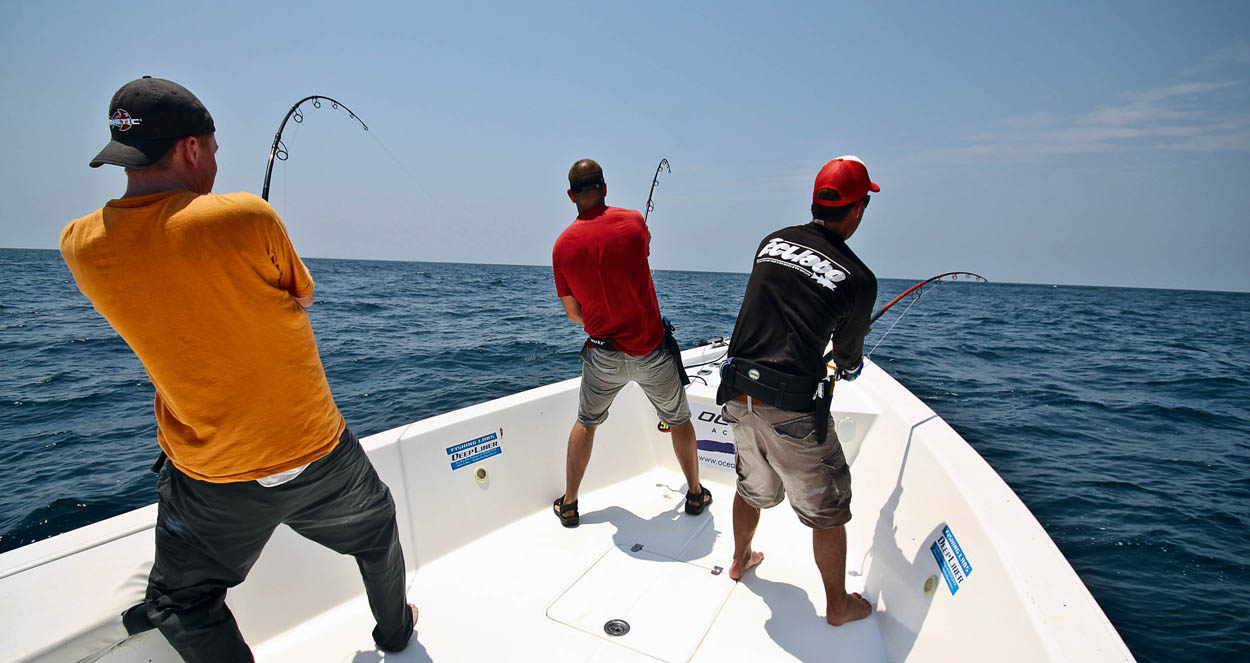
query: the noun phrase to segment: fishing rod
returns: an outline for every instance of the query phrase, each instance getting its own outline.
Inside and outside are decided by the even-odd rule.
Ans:
[[[978,274],[960,271],[954,271],[937,275],[913,285],[886,304],[879,310],[871,316],[869,324],[874,323],[889,309],[909,295],[913,295],[913,299],[865,356],[869,357],[909,310],[911,306],[923,296],[926,286],[936,286],[948,281],[957,281],[962,277],[966,280],[977,282],[989,282],[986,278]]]
[[[644,216],[644,223],[646,223],[649,213],[654,207],[652,200],[655,188],[659,183],[659,176],[662,169],[667,169],[671,175],[671,169],[667,158],[662,158],[657,167],[646,204]]]
[[[870,325],[878,319],[888,310],[908,295],[915,293],[917,299],[924,294],[922,289],[929,284],[941,284],[948,276],[951,281],[959,280],[961,276],[966,277],[967,281],[988,282],[986,278],[975,273],[959,271],[954,271],[938,275],[917,283],[900,294],[871,316]]]
[[[368,126],[352,111],[342,103],[332,98],[321,95],[310,95],[300,100],[290,108],[283,120],[274,138],[269,155],[261,198],[268,200],[271,177],[275,159],[283,161],[287,160],[289,155],[286,147],[282,140],[282,135],[288,121],[292,119],[298,124],[303,122],[304,116],[299,107],[306,102],[312,100],[314,108],[321,108],[321,100],[325,100],[331,103],[332,108],[336,110],[341,109],[347,113],[349,117],[359,122],[365,131],[369,131]]]

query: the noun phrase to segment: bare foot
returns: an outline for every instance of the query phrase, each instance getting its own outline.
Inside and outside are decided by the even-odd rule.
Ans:
[[[751,551],[748,559],[745,564],[735,559],[729,571],[730,578],[736,581],[740,581],[743,576],[747,571],[761,563],[764,558],[763,552]]]
[[[412,623],[411,627],[411,631],[403,642],[393,649],[387,647],[375,641],[375,643],[381,651],[389,653],[395,653],[406,649],[409,643],[413,639],[411,633],[416,631],[418,616],[418,610],[415,604],[409,602],[407,605],[410,610]]]
[[[872,612],[872,605],[858,593],[845,594],[845,598],[838,610],[827,604],[827,622],[833,626],[839,626],[848,622],[867,618]]]

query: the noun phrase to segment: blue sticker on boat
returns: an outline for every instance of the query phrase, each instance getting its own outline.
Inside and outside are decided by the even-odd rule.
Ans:
[[[500,442],[500,436],[493,432],[486,435],[447,448],[446,451],[450,458],[452,470],[459,469],[476,461],[482,460],[502,453]]]
[[[930,550],[934,557],[952,595],[954,595],[972,572],[972,567],[949,526],[944,526],[942,535],[930,546]]]

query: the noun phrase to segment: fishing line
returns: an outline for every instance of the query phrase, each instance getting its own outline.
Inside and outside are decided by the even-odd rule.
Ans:
[[[332,98],[321,95],[310,95],[298,101],[288,110],[275,134],[268,157],[261,198],[268,200],[269,196],[270,183],[275,160],[286,161],[290,156],[286,145],[282,140],[282,135],[289,121],[293,119],[298,125],[304,121],[304,115],[299,106],[311,100],[315,109],[321,109],[323,99],[330,102],[332,109],[337,110],[341,109],[360,124],[365,131],[369,131],[367,124],[344,104]]]
[[[931,283],[940,283],[942,279],[950,277],[950,280],[958,280],[961,276],[969,278],[971,280],[982,282],[988,282],[988,279],[978,274],[960,271],[954,271],[941,274],[931,277],[912,286],[896,297],[871,316],[870,321],[870,325],[878,319],[887,311],[905,297],[920,290]]]
[[[913,295],[911,301],[894,322],[880,338],[865,357],[869,357],[907,313],[910,309],[925,293],[924,288],[931,285],[935,287],[949,280],[956,281],[963,277],[971,281],[988,282],[986,278],[978,274],[960,271],[955,271],[940,274],[920,282],[907,289],[889,302],[871,316],[869,324],[875,323],[883,314],[908,295]],[[832,357],[832,351],[825,356],[827,363]]]
[[[662,170],[666,170],[671,175],[671,167],[667,158],[661,158],[656,169],[645,206],[644,211],[644,227],[646,227],[649,214],[654,208],[653,198],[655,190],[659,183],[659,177]],[[711,362],[689,366],[682,365],[682,373],[686,373],[686,369],[693,367],[701,366],[707,363],[713,363],[718,360],[714,360]],[[707,380],[698,375],[692,376],[686,374],[687,379],[693,377],[703,381],[706,386]],[[679,364],[683,364],[680,357],[680,347],[677,343],[677,359]],[[654,288],[655,275],[655,271],[653,267],[651,270],[651,279]],[[648,226],[647,234],[651,233]],[[676,341],[674,337],[674,345]]]
[[[283,217],[285,218],[288,210],[287,193],[289,191],[288,182],[289,165],[287,164],[285,159],[283,159]],[[297,136],[303,123],[298,123],[293,131],[292,140]]]
[[[410,171],[403,162],[388,149],[374,133],[370,133],[370,136],[375,142],[406,174],[415,179],[417,179],[415,174]]]
[[[870,358],[872,354],[884,339],[907,313],[914,304],[919,300],[923,293],[917,293],[917,295],[912,299],[908,305],[900,314],[886,331],[882,335],[865,356],[865,358]]]
[[[438,207],[445,216],[453,216],[468,220],[464,214],[451,211],[426,188],[420,179],[381,140],[357,114],[341,102],[325,95],[310,95],[300,100],[289,109],[274,137],[268,159],[262,194],[262,198],[268,201],[274,161],[287,161],[289,157],[289,150],[283,139],[283,133],[289,121],[293,120],[296,125],[302,124],[305,118],[304,112],[300,107],[305,103],[311,101],[314,109],[322,109],[323,101],[328,102],[333,110],[341,110],[347,114],[349,118],[358,122],[362,128],[382,151],[398,166],[427,198]],[[283,175],[284,198],[283,202],[284,214],[286,209],[287,169],[284,168]],[[298,125],[295,131],[296,136],[299,130]]]
[[[370,136],[381,149],[398,165],[417,187],[439,210],[445,216],[457,217],[467,222],[471,219],[462,212],[449,209],[443,202],[435,197],[424,185],[421,179],[406,166],[395,154],[391,152],[373,132],[370,132]]]

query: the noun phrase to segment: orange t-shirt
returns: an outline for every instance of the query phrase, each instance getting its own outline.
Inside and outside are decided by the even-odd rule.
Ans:
[[[308,316],[294,298],[312,295],[315,283],[294,250],[280,218],[268,203],[253,194],[199,195],[185,190],[108,201],[103,209],[70,223],[61,233],[61,252],[79,287],[142,361],[155,389],[155,412],[160,446],[177,468],[195,479],[218,483],[252,480],[304,465],[332,451],[345,426],[326,379]]]

